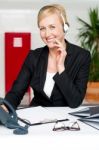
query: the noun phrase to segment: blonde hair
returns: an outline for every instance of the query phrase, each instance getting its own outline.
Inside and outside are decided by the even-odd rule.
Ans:
[[[64,23],[68,24],[65,10],[63,6],[59,4],[53,4],[51,5],[47,5],[43,7],[40,9],[38,15],[37,20],[38,28],[39,26],[39,22],[45,17],[51,14],[56,13],[58,14],[60,18],[62,23],[64,24]]]

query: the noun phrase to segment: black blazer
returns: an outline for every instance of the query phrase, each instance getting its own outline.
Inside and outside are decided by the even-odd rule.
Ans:
[[[53,78],[55,82],[55,84],[50,98],[44,93],[43,89],[46,77],[47,66],[48,62],[48,48],[47,46],[34,50],[30,50],[30,51],[26,59],[18,76],[16,80],[13,84],[12,88],[7,94],[5,97],[12,105],[15,109],[16,109],[18,105],[19,105],[24,94],[29,86],[33,87],[34,93],[34,97],[30,105],[33,106],[41,105],[42,106],[68,106],[72,108],[78,107],[82,102],[85,95],[87,84],[89,71],[90,61],[91,60],[90,53],[86,50],[82,49],[82,48],[75,45],[67,42],[67,56],[65,62],[65,71],[60,74],[56,73]]]

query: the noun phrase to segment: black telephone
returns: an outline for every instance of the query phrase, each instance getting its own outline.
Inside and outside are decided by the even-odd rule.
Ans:
[[[24,127],[20,125],[19,126],[17,114],[13,107],[11,105],[6,99],[0,98],[0,105],[4,105],[2,104],[6,105],[9,110],[9,113],[7,112],[0,106],[0,124],[1,124],[10,129],[16,129],[12,132],[15,134],[27,134],[28,132],[28,125],[24,125],[26,126]]]

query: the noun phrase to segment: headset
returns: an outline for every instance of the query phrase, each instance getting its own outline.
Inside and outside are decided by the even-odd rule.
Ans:
[[[16,134],[21,135],[29,133],[28,132],[28,127],[30,126],[26,125],[24,127],[20,125],[19,126],[17,114],[13,107],[11,105],[6,99],[0,98],[0,105],[5,105],[6,105],[9,111],[10,112],[7,112],[0,106],[0,123],[6,127],[10,129],[14,129],[13,133]]]
[[[63,21],[64,27],[63,28],[65,33],[68,31],[69,27],[69,26],[66,22],[65,24],[65,20],[61,12],[61,17]]]

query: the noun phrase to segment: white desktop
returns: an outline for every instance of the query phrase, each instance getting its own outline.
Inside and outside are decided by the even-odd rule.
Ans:
[[[38,122],[43,120],[44,119],[63,119],[68,118],[70,122],[72,122],[77,121],[80,127],[80,131],[68,131],[70,130],[62,131],[54,131],[52,130],[55,124],[55,123],[44,124],[40,125],[34,126],[29,127],[29,133],[25,135],[15,135],[13,134],[13,130],[3,127],[5,126],[0,126],[0,146],[5,149],[18,149],[24,149],[34,150],[32,149],[39,150],[60,150],[83,150],[99,150],[99,130],[97,130],[77,120],[77,117],[72,116],[67,113],[72,112],[81,109],[82,107],[76,108],[78,109],[73,109],[66,107],[48,107],[44,108],[40,107],[33,108],[32,106],[32,110],[31,108],[24,109],[21,109],[17,111],[18,116],[19,116],[24,119],[27,119],[32,122]],[[24,125],[23,123],[20,125]]]

